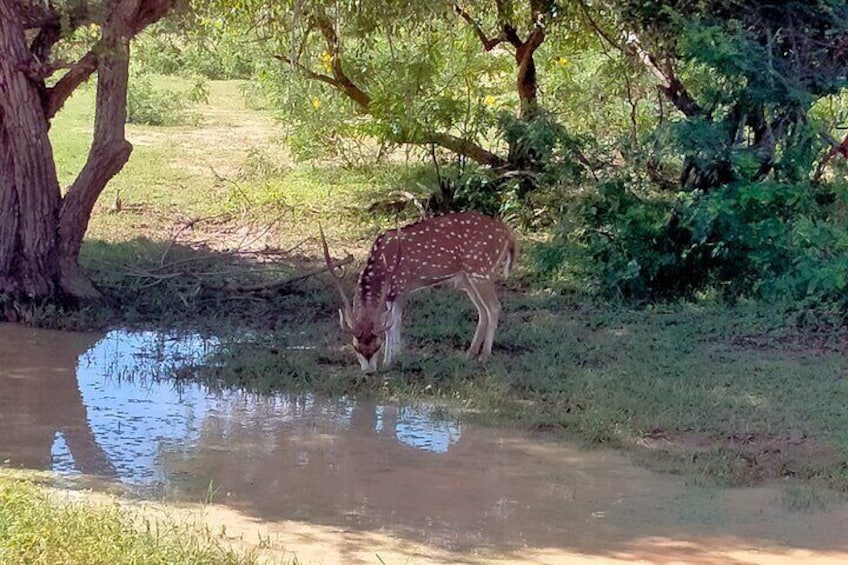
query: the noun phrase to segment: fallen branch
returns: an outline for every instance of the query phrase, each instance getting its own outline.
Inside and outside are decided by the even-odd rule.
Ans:
[[[202,283],[205,288],[212,290],[232,292],[251,293],[276,290],[302,280],[321,274],[330,270],[327,266],[323,266],[280,281],[273,281],[252,285],[240,286],[230,286],[226,285],[222,286],[210,285],[206,283]],[[332,264],[331,267],[334,270],[352,263],[354,259],[353,255],[349,255],[341,260]]]

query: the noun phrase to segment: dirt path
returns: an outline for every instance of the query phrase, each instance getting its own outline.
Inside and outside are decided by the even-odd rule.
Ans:
[[[805,564],[810,565],[848,563],[848,542],[837,543],[841,548],[828,543],[843,539],[848,518],[848,505],[818,516],[790,514],[786,520],[797,525],[796,533],[811,532],[810,545],[819,547],[787,547],[763,540],[758,541],[741,535],[689,535],[677,537],[658,536],[640,537],[611,549],[599,541],[598,546],[572,550],[561,547],[543,547],[523,548],[510,551],[483,550],[456,552],[426,544],[404,540],[382,531],[369,531],[283,520],[274,522],[262,521],[222,505],[167,505],[160,503],[123,501],[123,505],[149,519],[184,522],[209,531],[239,549],[252,552],[266,563],[286,563],[295,558],[303,565],[368,564],[440,565],[457,564],[477,565],[488,564],[515,565],[614,564],[771,565]],[[56,499],[77,501],[84,498],[107,502],[115,500],[104,495],[74,491],[55,491]]]
[[[721,537],[685,538],[651,537],[634,539],[626,546],[612,551],[599,547],[592,551],[571,551],[560,548],[528,548],[505,553],[482,551],[459,554],[430,546],[396,539],[384,533],[364,532],[292,522],[260,523],[224,507],[213,506],[200,510],[182,510],[216,531],[224,526],[235,543],[256,550],[272,559],[294,555],[304,564],[418,564],[422,565],[459,563],[476,564],[489,563],[555,565],[559,564],[678,563],[727,565],[734,564],[765,564],[772,565],[804,563],[808,565],[819,564],[848,563],[848,547],[841,550],[827,550],[784,548],[767,545],[752,548],[750,540],[731,536]],[[843,511],[827,524],[822,524],[836,539],[844,535],[847,512]],[[269,540],[271,548],[260,548],[259,539]]]

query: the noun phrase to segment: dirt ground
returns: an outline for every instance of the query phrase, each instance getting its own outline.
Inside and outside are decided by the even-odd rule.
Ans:
[[[848,504],[819,515],[789,514],[785,526],[791,529],[794,522],[798,533],[807,532],[811,534],[809,547],[788,547],[764,540],[757,541],[743,535],[719,535],[651,536],[634,538],[612,550],[599,539],[596,546],[586,546],[573,550],[556,547],[523,548],[507,552],[482,550],[458,552],[396,537],[387,532],[319,525],[295,521],[262,521],[223,505],[169,505],[147,502],[123,502],[126,506],[139,511],[147,518],[183,521],[209,531],[238,548],[255,553],[265,563],[287,562],[295,558],[303,565],[328,565],[344,563],[353,565],[378,564],[435,565],[461,564],[472,565],[495,564],[508,565],[613,564],[772,565],[804,563],[808,565],[848,563],[848,543],[842,541],[848,524]],[[72,491],[55,491],[55,496],[61,500],[79,500],[84,497],[105,502],[112,500],[104,495]],[[755,499],[768,498],[768,489],[749,489],[755,492],[736,501],[741,507]],[[639,525],[634,523],[634,531],[639,531]],[[575,531],[576,537],[587,533]]]

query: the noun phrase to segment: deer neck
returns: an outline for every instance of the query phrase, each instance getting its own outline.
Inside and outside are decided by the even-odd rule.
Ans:
[[[397,293],[393,287],[390,274],[387,268],[379,261],[369,259],[360,277],[354,302],[354,309],[363,315],[370,314],[376,319],[386,312],[386,302],[393,300]]]

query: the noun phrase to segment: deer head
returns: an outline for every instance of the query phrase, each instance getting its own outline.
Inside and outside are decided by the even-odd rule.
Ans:
[[[339,322],[342,329],[352,335],[353,346],[363,371],[369,374],[375,372],[377,365],[377,354],[383,346],[384,334],[391,326],[386,300],[389,290],[388,285],[372,281],[363,283],[360,276],[360,289],[364,287],[367,292],[356,294],[353,302],[349,299],[342,285],[343,273],[337,274],[336,269],[332,262],[323,230],[319,223],[319,228],[327,270],[331,275],[344,305],[339,310]],[[379,298],[372,301],[371,289],[379,291]],[[372,254],[369,258],[369,265],[362,274],[371,273]],[[401,256],[397,253],[393,267],[397,269]]]
[[[465,212],[424,219],[399,229],[390,230],[380,235],[373,244],[359,279],[353,300],[349,299],[341,284],[342,276],[337,274],[322,229],[321,234],[325,260],[342,300],[339,316],[342,329],[352,334],[354,349],[365,373],[376,371],[378,351],[384,350],[384,365],[390,363],[392,356],[400,350],[400,326],[403,306],[409,294],[419,289],[445,283],[451,283],[468,294],[478,311],[478,326],[467,355],[485,361],[490,354],[501,308],[494,287],[498,274],[507,275],[515,258],[516,250],[514,237],[508,227],[500,221],[478,213]]]

